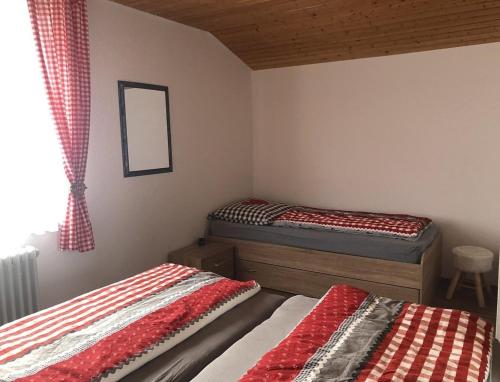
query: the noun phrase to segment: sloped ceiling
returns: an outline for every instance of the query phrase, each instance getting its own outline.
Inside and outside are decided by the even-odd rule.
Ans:
[[[490,1],[470,0],[159,0],[114,0],[115,2],[210,32],[253,69],[262,69],[412,52],[500,41],[500,0]]]

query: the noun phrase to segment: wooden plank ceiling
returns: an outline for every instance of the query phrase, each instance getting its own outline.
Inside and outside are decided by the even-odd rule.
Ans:
[[[253,69],[262,69],[412,52],[500,41],[500,0],[489,1],[479,0],[113,0],[119,3],[210,32]]]

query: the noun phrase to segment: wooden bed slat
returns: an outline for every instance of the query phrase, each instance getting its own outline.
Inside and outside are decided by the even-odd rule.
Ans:
[[[236,249],[235,255],[237,276],[242,279],[256,279],[264,287],[294,293],[317,297],[324,293],[333,283],[347,283],[377,294],[397,299],[430,304],[440,275],[440,268],[441,236],[437,237],[423,255],[421,264],[412,264],[371,258],[267,243],[214,236],[209,236],[209,240],[219,242],[231,243]]]
[[[328,274],[308,271],[243,260],[236,260],[236,275],[239,280],[256,280],[259,284],[268,288],[306,296],[319,298],[334,284],[348,284],[380,295],[403,300],[415,302],[419,301],[419,289],[397,287],[381,283],[377,283],[356,279],[346,278]]]
[[[337,275],[343,277],[359,279],[361,272],[364,280],[411,288],[420,289],[420,265],[375,259],[359,256],[354,256],[322,251],[264,243],[218,237],[217,240],[234,244],[237,248],[236,255],[237,259],[252,261],[310,271]]]
[[[442,238],[440,234],[423,255],[420,269],[421,275],[421,284],[420,289],[421,291],[420,302],[427,305],[432,304],[435,291],[437,288],[441,273],[441,258]]]

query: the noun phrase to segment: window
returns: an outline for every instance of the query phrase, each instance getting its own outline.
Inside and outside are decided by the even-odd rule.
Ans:
[[[63,170],[61,152],[47,101],[30,22],[26,1],[14,0],[0,1],[0,40],[2,47],[0,93],[0,207],[0,255],[7,253],[6,249],[21,247],[29,235],[57,229],[57,224],[63,219],[69,186]]]

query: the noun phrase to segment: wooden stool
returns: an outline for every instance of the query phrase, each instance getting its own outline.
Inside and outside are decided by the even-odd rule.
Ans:
[[[454,265],[456,270],[449,287],[446,297],[449,301],[452,298],[458,284],[464,273],[470,273],[474,274],[474,282],[476,295],[479,307],[485,307],[485,301],[483,291],[483,283],[486,288],[488,294],[491,295],[491,291],[489,285],[485,279],[484,274],[492,270],[493,254],[490,250],[484,248],[472,246],[459,246],[452,249]]]

